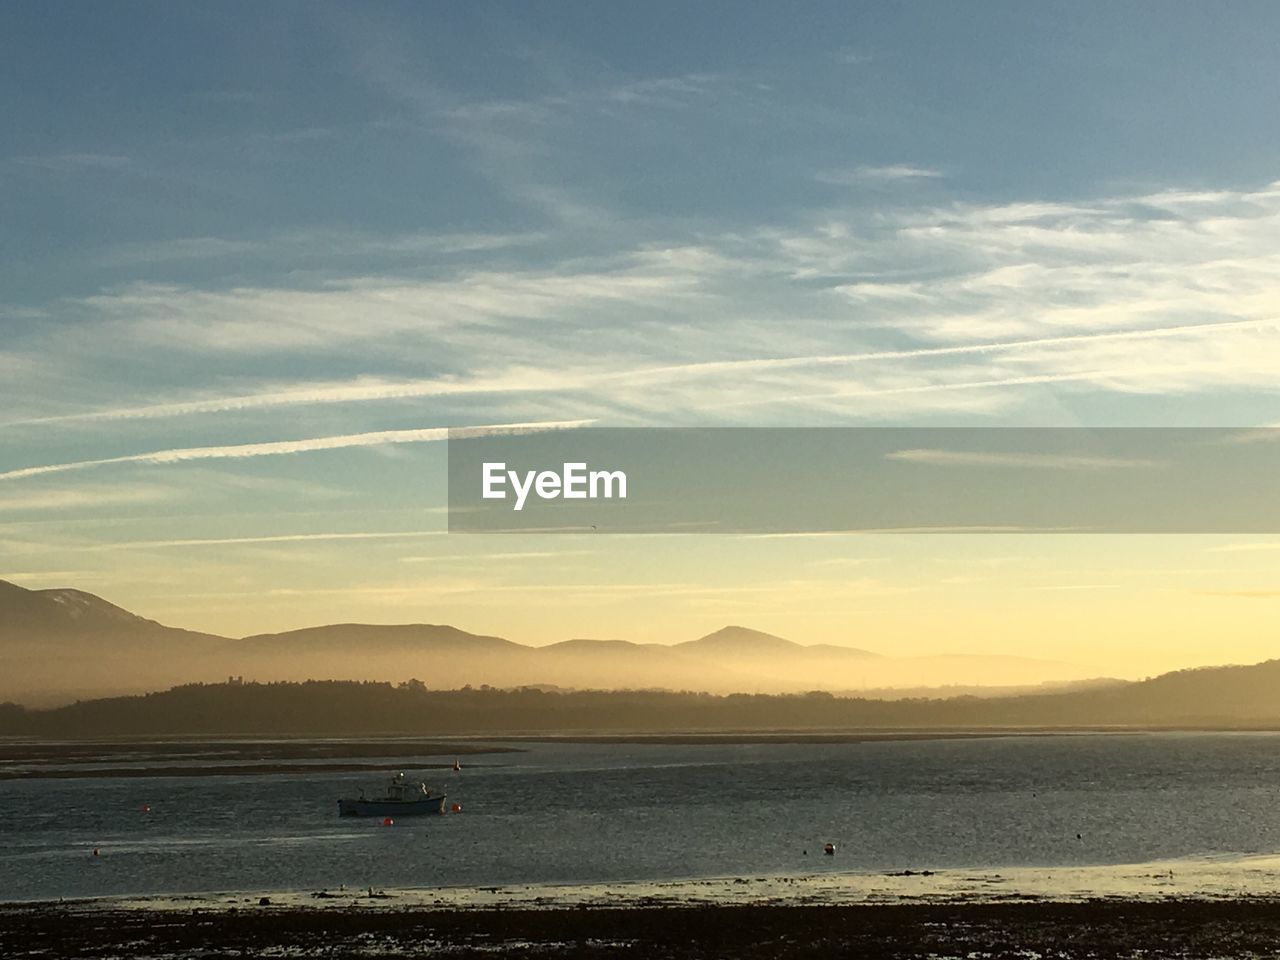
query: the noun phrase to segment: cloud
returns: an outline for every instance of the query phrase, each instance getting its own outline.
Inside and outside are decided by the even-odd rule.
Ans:
[[[413,530],[408,531],[374,532],[340,532],[212,538],[194,538],[159,540],[119,541],[108,544],[97,545],[96,549],[112,550],[179,547],[298,543],[324,541],[412,539],[447,535],[445,530]]]
[[[876,59],[873,55],[866,53],[855,48],[847,47],[835,51],[832,55],[837,62],[849,65],[861,65],[872,62]]]
[[[1228,438],[1229,442],[1241,444],[1268,443],[1280,441],[1280,424],[1273,423],[1260,427],[1237,431]]]
[[[467,331],[481,329],[491,336],[511,324],[542,320],[553,321],[618,302],[655,305],[690,292],[691,280],[677,273],[640,267],[617,270],[580,271],[575,273],[474,271],[440,282],[358,276],[332,281],[317,289],[234,288],[229,290],[198,290],[170,284],[139,283],[86,298],[73,305],[97,320],[109,336],[155,348],[225,351],[236,355],[265,350],[336,349],[346,344],[383,340],[401,334],[465,338]]]
[[[1280,257],[1273,244],[1280,227],[1280,187],[1248,191],[1140,192],[1073,203],[1039,201],[828,208],[794,222],[728,230],[658,221],[630,226],[648,237],[552,230],[527,249],[548,262],[535,268],[433,264],[437,276],[312,276],[306,289],[261,285],[202,289],[174,284],[134,284],[45,308],[49,319],[20,324],[14,354],[59,359],[66,389],[48,390],[48,375],[19,369],[0,390],[11,423],[150,418],[433,397],[443,415],[498,421],[593,416],[615,423],[828,423],[855,418],[900,421],[942,412],[988,417],[1060,391],[1173,396],[1271,389],[1280,365]],[[197,365],[217,393],[147,396],[130,363],[140,356]],[[246,374],[241,357],[269,351],[325,376],[302,382],[264,383]],[[397,377],[408,368],[429,376]]]
[[[848,170],[838,170],[821,172],[815,176],[819,182],[831,185],[848,186],[863,184],[870,182],[894,182],[943,179],[943,175],[939,170],[907,164],[893,164],[882,166],[861,166]]]
[[[429,67],[432,61],[393,31],[361,28],[343,38],[349,43],[353,70],[369,85],[382,91],[393,108],[402,112],[407,123],[462,150],[469,170],[491,182],[492,190],[558,225],[582,229],[617,229],[618,217],[588,197],[580,185],[566,187],[565,166],[559,159],[565,143],[575,141],[583,124],[598,125],[603,117],[626,124],[619,141],[653,136],[645,121],[654,110],[682,110],[700,99],[723,110],[728,90],[725,77],[708,73],[606,78],[589,83],[569,82],[561,46],[544,66],[558,78],[548,92],[534,92],[519,98],[470,98],[451,89]],[[541,56],[526,46],[524,54],[537,61]]]
[[[1275,319],[1215,322],[1097,333],[1068,334],[1060,336],[948,346],[774,358],[763,358],[734,361],[712,361],[629,371],[627,376],[640,378],[717,373],[739,374],[753,371],[842,365],[874,361],[922,359],[1013,352],[1036,348],[1093,344],[1109,341],[1124,341],[1203,336],[1207,334],[1280,329],[1280,318]]]
[[[236,395],[117,408],[11,421],[0,426],[11,426],[80,421],[145,419],[313,404],[335,404],[426,397],[465,395],[479,393],[528,392],[564,389],[570,384],[552,374],[514,372],[509,377],[466,381],[431,380],[405,381],[388,381],[371,378],[348,382],[323,382],[303,386],[297,385],[256,394]]]
[[[575,428],[590,424],[591,420],[552,421],[456,427],[442,427],[383,431],[292,440],[209,447],[178,448],[124,456],[20,468],[0,473],[0,480],[10,480],[125,463],[168,464],[207,459],[238,459],[395,444],[443,441],[452,436],[477,436],[524,433]]]
[[[596,99],[632,105],[672,107],[686,105],[692,100],[714,95],[721,90],[726,80],[725,76],[709,73],[686,73],[688,74],[636,79],[605,87],[597,91],[584,92],[578,95],[580,99],[587,102]]]
[[[0,497],[0,512],[7,511],[64,510],[95,506],[116,506],[143,503],[150,503],[175,498],[177,492],[168,488],[152,486],[133,486],[120,488],[81,487],[46,490]]]
[[[1095,344],[1103,342],[1190,338],[1280,328],[1279,319],[1268,321],[1235,321],[950,346],[835,354],[711,361],[599,371],[514,369],[484,377],[398,381],[369,378],[346,381],[288,385],[256,393],[174,401],[13,420],[0,423],[0,427],[85,421],[159,418],[302,405],[358,403],[414,398],[462,396],[483,394],[608,391],[623,385],[633,390],[646,384],[737,377],[760,373],[894,361],[1012,353],[1040,348]],[[969,390],[1019,384],[1093,380],[1134,374],[1135,370],[1092,371],[1057,376],[1005,378],[971,382],[960,381],[886,388],[860,395],[887,395],[944,390]],[[1136,368],[1136,372],[1149,372],[1149,368]]]
[[[1006,467],[1024,469],[1079,470],[1096,470],[1150,468],[1160,466],[1159,462],[1154,460],[1044,453],[998,453],[970,451],[952,451],[937,449],[907,449],[887,453],[885,459],[942,466]]]
[[[259,239],[201,236],[178,238],[160,243],[119,244],[98,258],[100,263],[110,266],[130,266],[185,261],[206,261],[252,256],[256,263],[296,262],[305,259],[337,262],[371,258],[410,258],[434,255],[471,254],[533,246],[546,239],[544,233],[444,233],[426,232],[379,234],[362,231],[313,229],[282,232]]]
[[[1066,527],[1037,527],[1013,525],[975,525],[959,526],[938,525],[928,526],[864,528],[823,531],[808,531],[737,534],[748,539],[800,539],[895,534],[961,534],[1086,532],[1082,528]]]
[[[1074,373],[1009,376],[975,380],[951,379],[949,371],[942,374],[932,373],[933,381],[928,383],[930,375],[916,375],[909,378],[916,381],[902,386],[869,387],[847,386],[840,383],[815,384],[814,388],[794,392],[785,399],[798,406],[817,404],[825,400],[869,400],[946,394],[948,398],[945,404],[926,404],[921,409],[936,409],[940,406],[948,412],[954,413],[961,409],[960,402],[950,395],[957,392],[986,393],[998,388],[1021,386],[1073,383],[1104,384],[1108,382],[1149,375],[1154,371],[1149,366],[1103,370],[1086,370]],[[779,397],[757,394],[718,405],[729,409],[779,403]],[[907,408],[898,401],[880,409],[901,415]],[[968,409],[990,412],[991,402],[980,399]],[[900,381],[908,378],[900,375],[896,378]]]
[[[558,551],[537,551],[482,553],[474,555],[462,555],[452,552],[448,554],[404,556],[399,558],[400,563],[442,563],[454,567],[462,563],[478,563],[483,564],[495,561],[526,561],[532,559],[558,559],[574,556],[595,555],[599,551],[585,550],[560,550]]]

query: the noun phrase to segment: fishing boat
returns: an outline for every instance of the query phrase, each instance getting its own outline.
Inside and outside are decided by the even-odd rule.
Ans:
[[[402,772],[389,779],[384,796],[369,798],[361,788],[358,796],[354,798],[340,798],[338,802],[340,816],[358,816],[391,817],[428,814],[445,814],[446,795],[432,793],[425,783],[411,784]]]

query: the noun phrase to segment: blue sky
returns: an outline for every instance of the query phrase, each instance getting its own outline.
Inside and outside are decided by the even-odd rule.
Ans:
[[[337,613],[273,601],[270,590],[328,590],[359,577],[400,590],[394,616],[363,595],[348,598],[348,619],[445,619],[512,633],[524,594],[487,622],[474,609],[500,589],[535,590],[543,581],[602,586],[570,572],[576,555],[540,558],[541,574],[496,560],[444,600],[419,573],[424,540],[434,558],[583,549],[440,540],[443,473],[439,426],[592,421],[604,424],[1257,425],[1280,421],[1276,372],[1280,367],[1280,141],[1275,4],[1055,3],[901,4],[143,4],[8,4],[0,19],[0,574],[34,587],[74,582],[183,624],[230,631],[303,624]],[[672,600],[641,624],[662,549],[615,546],[608,574],[647,599],[571,627],[655,639],[720,617]],[[762,555],[742,582],[773,583],[797,558]],[[852,599],[811,637],[830,640]],[[1221,573],[1270,583],[1266,566]],[[535,639],[559,639],[570,626],[545,623]],[[873,579],[895,596],[902,568]],[[762,617],[786,632],[782,599]]]

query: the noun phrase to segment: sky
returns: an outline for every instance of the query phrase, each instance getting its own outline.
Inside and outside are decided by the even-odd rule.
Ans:
[[[1280,62],[1273,54],[1280,7],[1241,1],[1230,13],[1193,3],[714,3],[10,4],[0,10],[0,561],[0,576],[28,587],[79,586],[163,623],[237,636],[332,621],[441,622],[537,644],[584,636],[674,643],[737,622],[807,643],[840,642],[902,656],[961,651],[1044,655],[1124,675],[1275,655],[1280,543],[1259,537],[910,535],[617,537],[446,534],[443,428],[513,426],[1256,426],[1280,423]]]

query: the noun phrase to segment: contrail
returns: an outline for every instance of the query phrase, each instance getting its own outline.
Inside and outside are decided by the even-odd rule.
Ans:
[[[587,419],[456,427],[440,427],[372,432],[304,439],[209,447],[180,448],[109,458],[27,467],[0,473],[0,480],[9,480],[124,463],[168,464],[205,459],[235,459],[392,444],[441,441],[453,437],[527,433],[581,427],[596,421]]]
[[[1083,381],[1106,377],[1119,377],[1150,373],[1186,370],[1185,366],[1165,368],[1126,368],[1097,370],[1060,374],[1030,375],[981,380],[932,383],[903,387],[856,389],[836,389],[793,395],[782,398],[773,397],[738,400],[712,405],[716,409],[723,409],[761,405],[773,403],[825,399],[839,399],[932,393],[1000,387]]]
[[[197,400],[162,403],[8,421],[2,427],[82,421],[164,417],[286,406],[375,401],[422,397],[580,390],[620,380],[630,383],[762,370],[778,370],[869,362],[1005,352],[1082,343],[1169,338],[1211,332],[1274,328],[1280,324],[1280,318],[1191,324],[1148,329],[1079,334],[951,346],[790,357],[708,361],[576,375],[526,373],[505,377],[465,380],[434,380],[321,383],[298,388]]]
[[[11,421],[0,425],[6,427],[78,421],[156,418],[282,406],[356,402],[483,393],[529,392],[559,388],[563,385],[553,377],[540,379],[483,380],[463,381],[441,380],[351,382],[318,383],[299,388],[212,398],[204,400],[182,401],[83,412]]]
[[[279,543],[346,540],[399,539],[440,536],[445,534],[443,530],[326,533],[299,534],[214,538],[198,538],[144,541],[126,541],[102,545],[99,549],[108,550],[144,548]]]
[[[927,449],[902,449],[884,455],[886,459],[942,466],[988,466],[1059,470],[1098,470],[1122,468],[1156,467],[1161,465],[1157,460],[1096,456],[1083,456],[1047,453],[1002,453]]]
[[[736,371],[747,369],[782,369],[796,367],[831,365],[869,361],[1002,352],[1039,347],[1103,341],[1156,339],[1213,331],[1274,328],[1280,324],[1280,318],[1178,325],[1169,327],[1084,334],[1072,334],[1052,337],[951,346],[827,355],[814,355],[785,358],[718,361],[649,368],[630,372],[627,376],[634,378],[670,373]]]

